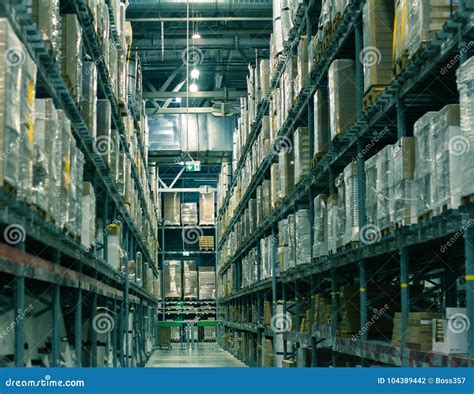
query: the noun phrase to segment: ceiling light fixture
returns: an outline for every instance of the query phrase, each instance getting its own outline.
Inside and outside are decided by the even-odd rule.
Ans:
[[[176,99],[175,97],[175,103],[181,103],[182,100],[181,97],[177,97]]]
[[[192,39],[201,39],[201,35],[197,32],[196,32],[192,35]]]
[[[197,92],[198,91],[198,87],[196,83],[193,83],[189,85],[189,91],[193,93]]]
[[[196,79],[198,79],[200,74],[199,70],[197,68],[193,68],[191,71],[191,78]]]

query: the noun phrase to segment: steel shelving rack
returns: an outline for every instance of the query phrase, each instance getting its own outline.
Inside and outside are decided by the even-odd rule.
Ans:
[[[103,235],[104,260],[99,259],[89,250],[48,222],[29,207],[5,191],[1,191],[2,205],[0,209],[0,220],[3,226],[13,224],[22,226],[26,235],[15,247],[0,243],[0,270],[4,275],[3,281],[13,283],[13,303],[18,317],[25,309],[25,288],[29,292],[46,287],[45,292],[51,292],[52,330],[52,366],[59,366],[60,356],[59,317],[61,313],[61,304],[66,298],[73,307],[75,353],[77,365],[82,366],[84,346],[82,335],[82,325],[84,318],[95,319],[99,307],[109,311],[114,323],[111,332],[114,366],[131,366],[132,357],[136,357],[138,365],[144,365],[147,357],[145,343],[153,335],[158,300],[152,295],[106,263],[107,249],[107,230]],[[52,97],[56,107],[64,110],[70,119],[73,133],[79,148],[85,155],[84,179],[93,182],[98,198],[97,212],[106,224],[116,220],[120,220],[123,230],[124,249],[128,256],[134,256],[141,251],[147,264],[157,273],[156,263],[150,254],[120,195],[103,159],[93,148],[93,139],[61,75],[59,66],[51,57],[25,5],[12,2],[3,2],[0,6],[0,16],[7,18],[26,49],[37,65],[37,91],[44,97]],[[124,134],[124,129],[115,99],[111,94],[111,86],[103,59],[99,57],[97,36],[91,27],[91,16],[84,1],[79,0],[68,6],[77,16],[82,29],[86,51],[96,63],[99,73],[99,93],[111,100],[113,111],[113,121],[120,133],[122,150],[130,157]],[[24,366],[24,319],[18,318],[14,329],[15,347],[13,358],[16,366]],[[97,366],[97,333],[91,328],[88,349],[90,356],[90,366]],[[136,182],[144,214],[150,220],[152,215],[156,215],[156,210],[148,211],[135,166],[132,175]],[[118,35],[112,22],[112,35],[118,45]],[[129,313],[134,310],[134,319],[129,328]],[[133,328],[136,334],[132,342],[131,333]],[[125,271],[128,271],[128,262],[126,258]],[[144,150],[140,149],[145,164]]]
[[[407,347],[407,324],[409,309],[421,299],[428,298],[432,294],[410,297],[408,284],[416,280],[436,278],[441,283],[434,289],[445,292],[445,306],[457,306],[461,296],[454,284],[458,278],[465,278],[465,301],[468,319],[474,319],[474,228],[465,225],[474,217],[472,205],[449,211],[419,224],[404,227],[381,237],[380,241],[371,245],[359,243],[340,253],[324,258],[312,258],[312,264],[294,269],[277,276],[279,269],[276,242],[271,253],[274,264],[273,277],[245,289],[239,288],[239,265],[243,256],[264,236],[277,234],[278,221],[301,208],[309,208],[311,226],[314,218],[313,199],[319,193],[335,194],[334,178],[355,157],[364,158],[358,160],[359,184],[359,200],[365,202],[365,161],[364,146],[381,130],[387,130],[374,153],[383,146],[409,134],[408,126],[427,111],[441,108],[445,104],[458,102],[459,97],[446,89],[442,98],[429,88],[442,66],[455,57],[461,63],[468,59],[470,44],[474,39],[473,7],[469,1],[459,1],[459,10],[443,28],[395,78],[367,110],[363,112],[363,70],[359,55],[363,49],[362,10],[366,0],[356,0],[349,5],[327,47],[311,70],[306,84],[278,133],[271,153],[259,167],[227,227],[221,234],[218,245],[219,250],[259,185],[265,178],[278,150],[278,139],[291,136],[298,126],[307,125],[310,138],[310,152],[314,147],[312,97],[317,89],[326,87],[327,71],[333,60],[343,57],[355,58],[358,118],[337,142],[331,142],[325,155],[318,161],[311,174],[304,178],[258,227],[251,237],[242,243],[232,258],[217,267],[220,276],[234,265],[237,275],[233,278],[235,293],[218,299],[218,314],[227,330],[246,332],[260,343],[262,336],[273,338],[276,334],[260,323],[241,323],[226,321],[223,313],[234,307],[242,309],[251,302],[257,303],[261,320],[263,300],[272,302],[274,315],[277,301],[283,301],[284,312],[288,300],[295,300],[296,327],[284,334],[285,354],[287,341],[291,340],[297,347],[311,349],[311,366],[321,365],[320,349],[330,349],[333,366],[338,364],[338,355],[357,357],[363,367],[372,362],[401,366],[470,366],[474,357],[474,330],[468,330],[468,355],[461,357],[419,351]],[[360,302],[360,327],[366,327],[370,302],[365,291],[370,275],[370,281],[380,284],[393,283],[400,287],[400,297],[402,332],[401,346],[394,346],[387,342],[370,340],[365,332],[356,340],[337,337],[338,286],[349,283],[358,285]],[[303,5],[297,16],[280,65],[272,82],[269,95],[265,99],[237,168],[239,172],[254,140],[268,105],[268,97],[278,84],[288,56],[292,53],[305,29],[307,37],[312,37],[314,14],[319,15],[322,1],[313,1]],[[330,326],[315,326],[315,293],[328,292],[331,296],[332,317]],[[450,264],[446,264],[435,251],[441,242],[446,242],[454,233],[462,233],[465,242],[459,241],[447,254]],[[304,303],[310,307],[310,333],[301,332],[300,309]],[[221,218],[228,205],[236,180],[235,176],[231,187],[219,212]],[[377,274],[376,267],[382,261],[391,261],[383,275]],[[243,360],[252,365],[257,363],[256,353],[249,352]],[[359,204],[360,227],[365,224],[365,204]],[[453,76],[446,83],[455,86]]]

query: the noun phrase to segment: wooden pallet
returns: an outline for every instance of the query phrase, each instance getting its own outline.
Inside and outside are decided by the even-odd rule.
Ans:
[[[3,185],[0,187],[10,196],[16,196],[17,194],[17,188],[8,183],[9,182],[5,179],[3,179]]]
[[[432,219],[433,215],[433,211],[431,210],[429,211],[424,213],[418,216],[418,222],[424,222],[429,220]]]
[[[468,205],[472,203],[474,203],[474,194],[469,194],[471,195],[462,196],[460,200],[460,205],[463,206]]]
[[[199,249],[201,251],[214,251],[214,247],[213,245],[211,246],[201,246],[200,244]]]
[[[339,28],[342,22],[342,15],[341,13],[337,13],[335,17],[333,22],[332,23],[332,30],[333,34],[335,34]]]
[[[377,99],[385,90],[387,86],[388,85],[373,85],[365,95],[364,94],[363,101],[363,110],[364,112],[368,110],[374,104]]]
[[[351,249],[357,245],[358,243],[358,241],[350,241],[350,242],[338,248],[337,247],[337,252],[340,253],[344,252]]]
[[[118,105],[119,111],[121,116],[123,117],[128,115],[129,114],[128,110],[128,106],[123,102],[119,102]]]
[[[31,204],[30,206],[32,210],[45,220],[48,221],[48,216],[46,211],[45,211],[40,207],[35,204]]]
[[[389,226],[383,229],[381,229],[381,235],[384,236],[394,233],[397,229],[398,228],[394,225],[396,224],[390,224]]]

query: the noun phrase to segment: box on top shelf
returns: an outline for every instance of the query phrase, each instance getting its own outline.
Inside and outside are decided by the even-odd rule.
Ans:
[[[199,225],[215,225],[215,215],[214,211],[215,199],[215,195],[213,191],[208,193],[200,193],[199,208]]]
[[[330,67],[328,73],[329,85],[329,102],[331,133],[331,139],[333,140],[338,136],[343,133],[354,123],[357,118],[355,78],[355,70],[354,61],[349,59],[338,59],[333,62]]]
[[[81,114],[93,138],[95,139],[97,135],[97,68],[94,62],[84,60],[82,72],[82,89],[83,95],[81,98]]]
[[[197,225],[198,223],[198,215],[197,204],[195,203],[181,203],[181,223],[184,225]]]
[[[57,63],[59,63],[61,55],[61,50],[60,45],[61,37],[60,14],[59,0],[51,0],[46,2],[39,0],[31,0],[31,13],[36,24],[42,40],[46,45],[53,59]]]
[[[179,226],[181,223],[181,212],[180,193],[171,193],[163,193],[163,217],[165,226],[174,226],[172,225]]]

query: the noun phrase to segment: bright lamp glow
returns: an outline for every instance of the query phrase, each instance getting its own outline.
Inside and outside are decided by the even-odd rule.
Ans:
[[[197,32],[196,32],[192,35],[192,39],[201,39],[201,35]]]
[[[175,103],[181,103],[182,100],[181,97],[177,97],[176,99],[175,97]]]
[[[191,78],[196,79],[198,79],[200,74],[199,70],[196,68],[195,68],[191,70]]]
[[[193,83],[189,86],[189,91],[193,93],[198,91],[198,87],[197,84]]]

